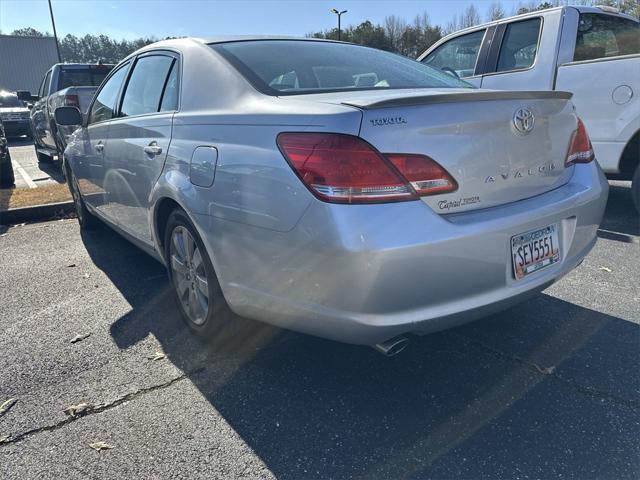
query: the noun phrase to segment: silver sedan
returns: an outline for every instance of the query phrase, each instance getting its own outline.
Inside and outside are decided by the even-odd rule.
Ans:
[[[479,90],[456,78],[401,56],[345,43],[310,39],[232,38],[165,40],[141,49],[120,62],[99,89],[85,119],[69,106],[58,109],[55,116],[60,124],[81,123],[64,154],[64,164],[82,228],[90,228],[99,218],[166,265],[185,321],[199,336],[212,336],[234,317],[229,312],[303,332],[355,344],[375,344],[388,355],[405,347],[407,334],[423,334],[451,327],[512,306],[542,290],[577,266],[594,245],[609,186],[595,161],[587,131],[575,113],[568,92],[503,92]]]

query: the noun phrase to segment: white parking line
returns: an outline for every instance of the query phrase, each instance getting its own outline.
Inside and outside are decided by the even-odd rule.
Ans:
[[[18,161],[13,158],[10,160],[12,161],[13,169],[18,172],[30,189],[31,188],[37,188],[37,185],[18,162]]]

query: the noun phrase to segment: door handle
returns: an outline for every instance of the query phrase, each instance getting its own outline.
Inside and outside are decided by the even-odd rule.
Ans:
[[[101,152],[102,152],[104,148],[104,145],[101,141],[95,145],[95,147],[96,151]]]
[[[144,152],[152,156],[158,155],[162,153],[162,147],[158,146],[157,142],[153,141],[149,145],[144,147]]]

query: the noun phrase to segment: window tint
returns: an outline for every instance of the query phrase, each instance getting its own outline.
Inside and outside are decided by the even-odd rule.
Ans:
[[[640,24],[632,20],[616,16],[593,13],[581,13],[580,17],[574,53],[574,61],[589,60],[624,55],[640,53]]]
[[[457,37],[440,46],[422,61],[426,64],[444,71],[449,71],[453,70],[461,78],[468,77],[474,75],[475,68],[485,31],[486,30],[479,31]]]
[[[109,65],[98,65],[84,68],[63,68],[60,73],[58,89],[63,89],[74,86],[99,86],[108,74],[112,67]]]
[[[533,64],[537,53],[539,36],[541,21],[540,17],[533,19],[511,23],[507,25],[502,45],[501,45],[498,59],[497,72],[530,68]]]
[[[174,111],[178,109],[178,95],[179,91],[178,78],[178,62],[174,61],[171,67],[170,73],[165,85],[160,108],[160,111]]]
[[[260,40],[258,41],[243,41],[215,44],[211,46],[233,64],[258,90],[271,95],[295,95],[327,91],[446,87],[469,88],[468,84],[413,60],[383,51],[356,45],[329,42],[294,40]]]
[[[173,57],[161,55],[153,55],[140,58],[136,63],[125,90],[120,111],[120,116],[129,116],[153,113],[159,111],[160,102],[167,77],[174,60]]]
[[[89,115],[89,124],[107,120],[113,118],[115,105],[120,88],[126,76],[128,69],[128,62],[113,74],[104,85],[98,94],[91,108]]]

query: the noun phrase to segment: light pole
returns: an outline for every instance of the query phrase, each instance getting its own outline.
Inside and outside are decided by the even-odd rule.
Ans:
[[[338,19],[338,40],[342,39],[341,38],[341,18],[342,14],[347,13],[347,10],[339,11],[337,9],[333,8],[334,9],[329,10],[333,13],[337,15]]]
[[[48,0],[49,9],[50,13],[53,30],[54,39],[56,44],[57,55],[58,59],[58,63],[61,63],[61,59],[59,46],[56,29],[53,12],[51,2],[51,0]]]

